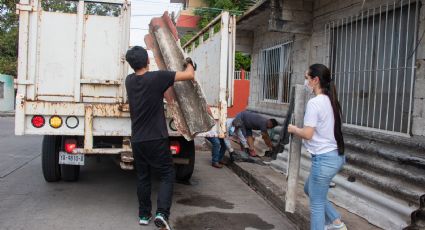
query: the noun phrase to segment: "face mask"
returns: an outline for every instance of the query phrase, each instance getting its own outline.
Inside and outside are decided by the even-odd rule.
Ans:
[[[305,79],[304,84],[306,91],[310,93],[313,93],[313,89],[310,85],[309,87],[308,81],[309,80]]]

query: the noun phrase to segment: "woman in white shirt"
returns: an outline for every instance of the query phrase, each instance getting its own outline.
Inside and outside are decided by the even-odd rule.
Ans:
[[[327,195],[330,183],[332,179],[340,170],[345,162],[344,151],[344,142],[341,129],[341,109],[337,97],[336,89],[328,68],[321,64],[313,64],[309,68],[305,75],[305,86],[316,95],[308,101],[304,118],[304,127],[300,128],[292,125],[288,125],[288,132],[301,137],[306,148],[312,154],[312,164],[310,174],[305,183],[304,191],[309,197],[310,204],[311,230],[336,229],[347,230],[346,226],[341,220],[341,216],[327,199]]]

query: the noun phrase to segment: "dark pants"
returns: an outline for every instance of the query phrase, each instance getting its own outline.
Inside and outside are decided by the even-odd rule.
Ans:
[[[223,138],[213,137],[206,137],[207,140],[211,142],[212,146],[212,163],[219,163],[223,158],[226,150],[226,146]]]
[[[175,176],[173,162],[168,139],[162,139],[158,140],[141,142],[132,142],[132,146],[138,182],[137,187],[137,193],[139,204],[139,216],[150,216],[152,207],[151,202],[151,171],[153,170],[159,174],[160,178],[160,183],[157,204],[157,213],[162,213],[168,217],[170,214],[170,209],[172,202],[173,187]]]

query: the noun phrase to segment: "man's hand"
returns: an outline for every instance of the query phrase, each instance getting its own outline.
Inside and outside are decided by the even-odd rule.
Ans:
[[[271,148],[267,151],[265,151],[265,156],[269,157],[273,157],[278,154],[279,148],[276,146],[272,146],[272,148]]]
[[[186,59],[184,65],[185,70],[176,72],[175,81],[181,81],[190,80],[194,80],[195,71],[196,69],[196,65],[194,66],[193,62],[189,57],[187,58]]]
[[[186,69],[189,63],[191,65],[192,65],[193,68],[195,72],[197,68],[197,67],[196,63],[192,62],[194,61],[189,57],[188,56],[185,60],[184,67]]]

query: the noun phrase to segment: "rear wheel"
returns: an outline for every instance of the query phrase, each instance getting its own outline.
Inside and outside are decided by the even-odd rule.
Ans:
[[[191,177],[193,173],[194,169],[195,161],[195,148],[194,141],[187,141],[183,139],[184,140],[180,140],[181,148],[181,152],[179,157],[182,158],[188,159],[188,164],[176,164],[175,167],[176,176],[176,180],[181,181],[188,181]]]
[[[55,182],[61,179],[61,174],[59,162],[59,151],[61,142],[61,138],[58,136],[49,136],[47,135],[43,137],[42,150],[42,167],[43,175],[46,181],[49,182]]]

